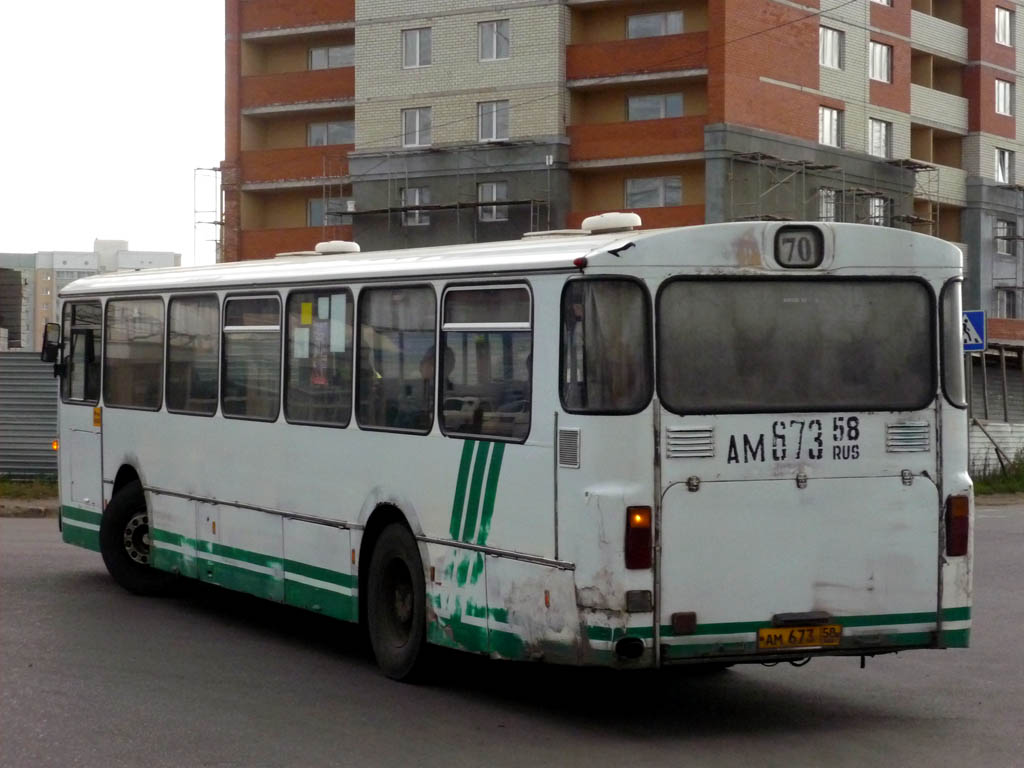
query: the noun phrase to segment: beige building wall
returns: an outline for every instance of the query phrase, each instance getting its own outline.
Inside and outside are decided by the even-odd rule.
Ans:
[[[410,3],[391,0],[357,2],[356,39],[356,151],[366,151],[402,147],[401,110],[416,107],[432,107],[432,146],[474,143],[478,140],[477,103],[486,101],[509,100],[509,139],[563,135],[567,99],[564,84],[564,55],[568,18],[567,8],[546,2],[527,2],[513,5],[444,0],[416,4],[416,15],[409,15]],[[480,61],[478,23],[508,18],[510,47],[508,60]],[[402,65],[402,30],[431,27],[431,65],[405,69]]]

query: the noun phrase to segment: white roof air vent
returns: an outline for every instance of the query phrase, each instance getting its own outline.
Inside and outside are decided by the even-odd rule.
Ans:
[[[642,225],[641,217],[635,213],[609,212],[585,218],[581,225],[582,229],[587,230],[592,234],[622,231],[629,231],[637,228]]]
[[[356,253],[360,252],[360,246],[356,243],[351,241],[337,240],[319,242],[315,247],[316,254],[329,254]]]

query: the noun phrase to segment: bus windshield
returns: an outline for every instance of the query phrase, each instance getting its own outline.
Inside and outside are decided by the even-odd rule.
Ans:
[[[666,407],[677,413],[710,413],[869,410],[915,410],[923,407],[935,397],[935,349],[932,293],[925,284],[912,280],[825,280],[677,279],[664,286],[658,300],[658,391]]]

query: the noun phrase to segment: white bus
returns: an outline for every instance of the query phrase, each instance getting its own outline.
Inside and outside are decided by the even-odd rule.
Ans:
[[[943,240],[889,228],[849,224],[745,222],[639,232],[634,214],[610,214],[585,223],[585,230],[548,233],[513,241],[361,254],[353,243],[264,261],[110,274],[80,279],[61,291],[63,325],[49,327],[44,353],[60,375],[60,516],[64,541],[100,551],[113,579],[135,593],[161,592],[176,578],[197,579],[365,625],[381,669],[395,679],[417,673],[430,643],[503,658],[625,668],[788,661],[826,655],[863,657],[909,649],[967,647],[971,620],[972,485],[968,473],[961,321],[961,253]]]

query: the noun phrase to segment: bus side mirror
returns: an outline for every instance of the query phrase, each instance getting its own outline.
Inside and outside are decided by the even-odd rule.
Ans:
[[[57,323],[47,323],[45,327],[40,358],[42,362],[54,363],[58,361],[61,343],[61,326]]]

